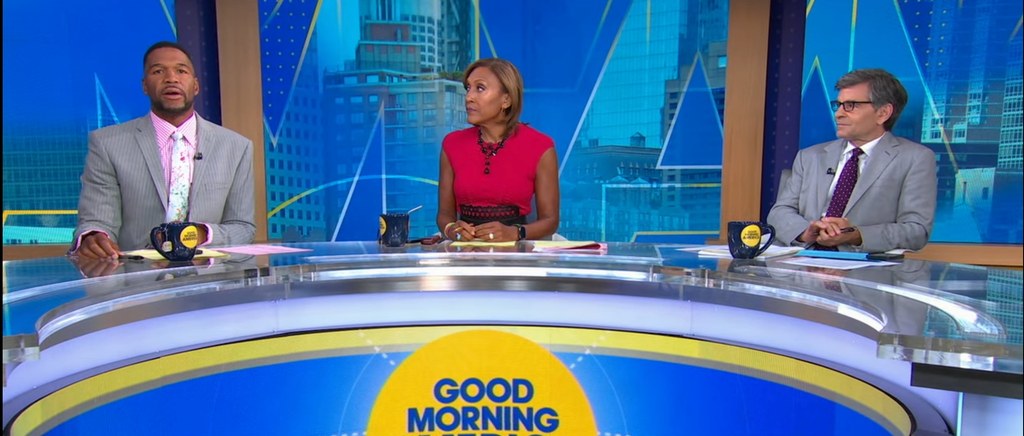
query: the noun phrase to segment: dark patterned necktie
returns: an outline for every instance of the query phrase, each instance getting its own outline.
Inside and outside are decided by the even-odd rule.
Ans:
[[[859,156],[864,152],[859,148],[854,148],[851,152],[851,156],[845,164],[841,172],[826,213],[826,217],[842,217],[850,197],[858,179]]]
[[[859,158],[864,152],[859,148],[855,148],[851,151],[851,155],[845,164],[840,174],[828,208],[826,212],[826,217],[842,217],[850,197],[858,179],[859,165]],[[812,248],[827,251],[837,251],[837,247],[828,247],[815,244]]]

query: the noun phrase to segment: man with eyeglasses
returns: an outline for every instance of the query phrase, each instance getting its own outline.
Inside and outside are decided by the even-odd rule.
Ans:
[[[879,68],[850,71],[837,81],[835,88],[839,93],[832,105],[839,139],[810,147],[797,153],[788,182],[782,187],[767,219],[777,232],[777,240],[783,243],[825,250],[880,252],[896,249],[918,250],[928,242],[934,219],[937,185],[935,154],[920,143],[892,135],[891,131],[908,100],[906,89],[892,74]]]

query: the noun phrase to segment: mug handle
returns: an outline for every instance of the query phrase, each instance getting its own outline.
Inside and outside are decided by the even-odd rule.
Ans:
[[[170,254],[162,249],[163,242],[167,240],[166,233],[166,229],[161,226],[157,226],[159,227],[154,227],[151,231],[150,237],[151,243],[154,249],[158,252],[164,257],[169,259]],[[158,241],[157,235],[162,236],[163,241]]]
[[[768,241],[760,247],[754,257],[758,256],[765,252],[773,243],[776,237],[775,230],[773,226],[769,224],[765,224],[762,228],[762,232],[767,230],[770,236]]]

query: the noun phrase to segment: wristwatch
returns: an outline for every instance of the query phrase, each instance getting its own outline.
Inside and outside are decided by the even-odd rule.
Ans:
[[[518,233],[518,240],[525,240],[527,237],[527,230],[524,225],[515,224],[515,227],[517,227]]]

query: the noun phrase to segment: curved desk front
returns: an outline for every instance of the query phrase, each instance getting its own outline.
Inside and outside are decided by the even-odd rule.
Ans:
[[[792,265],[784,257],[766,262],[703,258],[676,245],[609,244],[607,252],[532,252],[528,241],[513,247],[412,246],[395,249],[355,243],[289,244],[307,251],[265,256],[235,255],[176,266],[150,261],[116,263],[102,272],[67,257],[4,263],[4,429],[13,434],[401,434],[416,435],[631,434],[938,434],[1021,431],[1021,271],[907,260],[891,265],[844,271]]]

